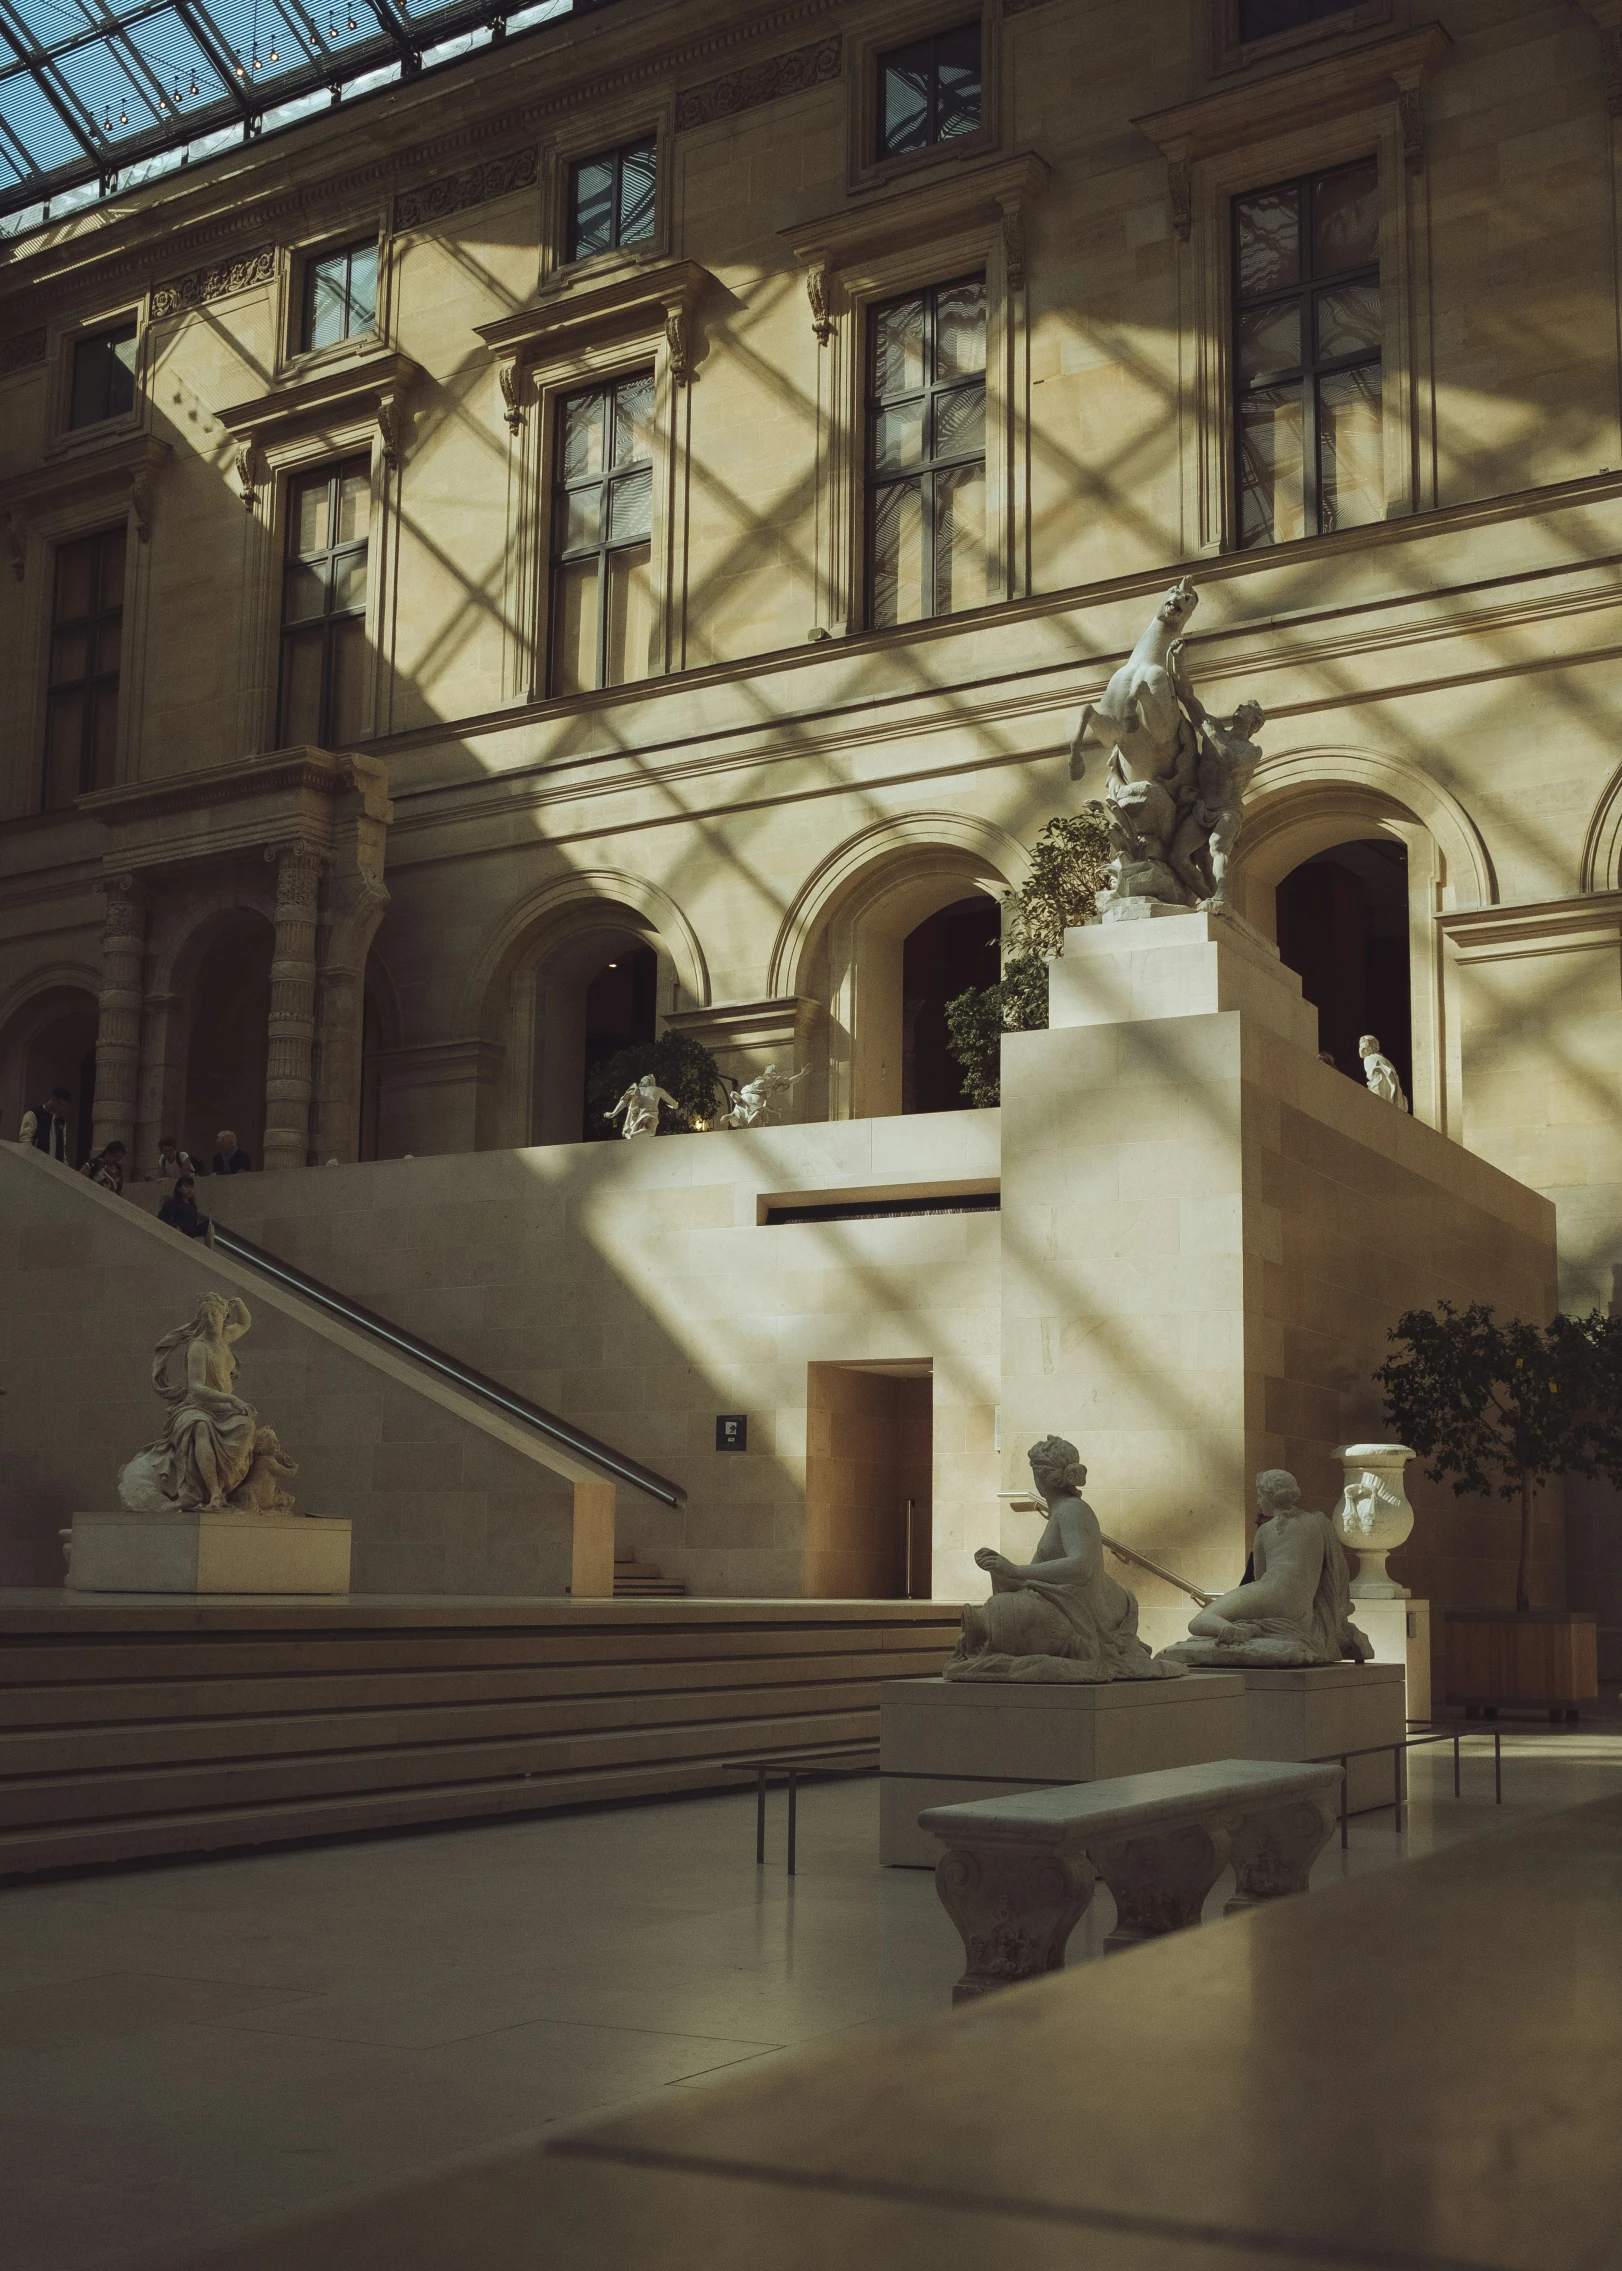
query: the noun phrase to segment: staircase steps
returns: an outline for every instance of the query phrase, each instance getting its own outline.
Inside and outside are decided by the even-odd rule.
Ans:
[[[615,1598],[678,1598],[686,1595],[686,1581],[666,1578],[659,1565],[638,1561],[632,1548],[616,1551],[613,1592]]]

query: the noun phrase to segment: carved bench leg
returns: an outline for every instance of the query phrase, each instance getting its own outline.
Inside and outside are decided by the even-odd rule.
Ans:
[[[1091,1901],[1096,1877],[1084,1854],[1065,1855],[998,1842],[975,1847],[950,1847],[936,1867],[936,1887],[942,1903],[963,1938],[967,1968],[953,1990],[953,2003],[961,2003],[1018,1981],[1062,1968],[1067,1938]]]
[[[1261,1902],[1307,1891],[1312,1867],[1339,1820],[1337,1807],[1327,1798],[1307,1798],[1247,1814],[1233,1831],[1232,1853],[1237,1890],[1225,1905],[1224,1914],[1232,1914]]]
[[[1116,1900],[1117,1925],[1104,1944],[1109,1951],[1197,1924],[1207,1895],[1228,1863],[1231,1836],[1224,1825],[1189,1824],[1162,1832],[1144,1831],[1089,1847],[1089,1858]]]

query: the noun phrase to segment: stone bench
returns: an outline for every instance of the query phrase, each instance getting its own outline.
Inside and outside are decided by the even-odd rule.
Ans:
[[[963,1938],[968,1964],[953,1993],[957,2003],[1063,1966],[1066,1943],[1101,1877],[1115,1898],[1118,1922],[1104,1945],[1115,1949],[1198,1923],[1206,1896],[1231,1860],[1237,1885],[1225,1913],[1307,1889],[1312,1866],[1338,1819],[1341,1767],[1229,1759],[1105,1781],[928,1808],[918,1822],[947,1848],[935,1870],[938,1895]]]

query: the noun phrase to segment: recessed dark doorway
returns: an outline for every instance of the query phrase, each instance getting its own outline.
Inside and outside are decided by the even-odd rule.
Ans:
[[[220,916],[210,929],[195,963],[186,1063],[185,1113],[182,1128],[172,1131],[195,1158],[206,1160],[214,1153],[218,1132],[233,1131],[257,1168],[263,1167],[269,1017],[274,933],[268,919],[252,910],[239,908]]]
[[[1383,837],[1342,843],[1294,869],[1276,888],[1276,931],[1282,960],[1301,977],[1303,994],[1319,1013],[1319,1045],[1349,1077],[1362,1078],[1357,1045],[1361,1034],[1374,1033],[1397,1068],[1406,1094],[1412,1096],[1412,1069],[1407,852],[1401,841]]]
[[[618,1135],[618,1127],[604,1122],[600,1110],[591,1110],[592,1078],[598,1067],[626,1048],[656,1039],[658,963],[653,947],[622,945],[589,981],[585,993],[583,1138],[597,1141]]]
[[[916,927],[904,940],[902,954],[903,1033],[901,1110],[905,1114],[963,1109],[969,1106],[961,1069],[947,1047],[946,1003],[965,991],[995,984],[1000,974],[1000,909],[987,894],[978,893],[945,907]]]
[[[807,1461],[805,1511],[804,1590],[806,1597],[836,1599],[931,1598],[933,1380],[931,1359],[851,1364],[812,1361],[807,1368]]]

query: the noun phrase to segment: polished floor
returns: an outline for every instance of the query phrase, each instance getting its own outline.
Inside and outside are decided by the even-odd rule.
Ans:
[[[875,1863],[877,1784],[868,1780],[818,1785],[802,1795],[800,1874],[783,1874],[782,1798],[774,1798],[769,1865],[754,1866],[752,1794],[693,1799],[12,1886],[0,1891],[0,2179],[7,2271],[152,2271],[290,2217],[760,2063],[813,2038],[944,2010],[961,1955],[926,1872],[881,1870]],[[1388,1813],[1352,1823],[1348,1852],[1330,1846],[1314,1883],[1376,1869],[1622,1788],[1622,1729],[1506,1730],[1503,1807],[1494,1807],[1490,1741],[1471,1737],[1456,1801],[1449,1746],[1413,1754],[1411,1818],[1399,1836]],[[1112,1920],[1104,1895],[1072,1942],[1071,1962],[1091,1959]]]

